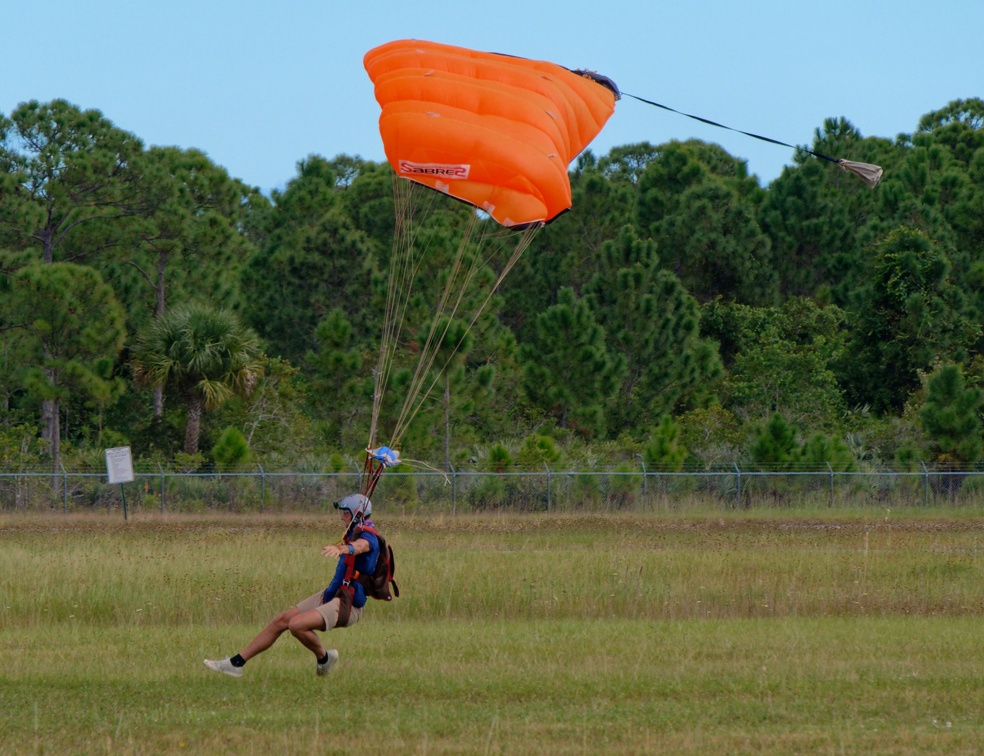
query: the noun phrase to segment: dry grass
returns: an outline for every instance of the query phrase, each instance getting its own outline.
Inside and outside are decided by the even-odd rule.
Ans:
[[[242,681],[207,673],[200,659],[237,651],[270,615],[327,583],[331,566],[319,557],[321,546],[338,536],[335,519],[304,517],[131,517],[3,517],[0,526],[0,752],[418,752],[460,753],[683,752],[979,752],[984,746],[984,663],[979,654],[979,626],[984,607],[984,520],[969,516],[809,515],[811,516],[547,517],[377,518],[396,549],[402,597],[392,605],[373,604],[359,627],[329,635],[343,660],[327,681],[314,677],[311,656],[289,637],[249,665]]]

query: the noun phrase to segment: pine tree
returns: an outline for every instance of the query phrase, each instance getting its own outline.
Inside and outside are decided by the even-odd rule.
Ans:
[[[967,469],[982,458],[981,420],[978,413],[984,400],[984,393],[979,388],[967,386],[960,365],[946,363],[928,378],[926,400],[918,414],[922,426],[930,441],[927,452],[934,463],[945,470],[958,470]]]
[[[850,404],[869,404],[878,412],[901,409],[909,394],[919,387],[918,371],[926,369],[939,357],[961,360],[980,333],[980,326],[973,322],[965,297],[949,278],[950,264],[943,250],[921,231],[909,228],[897,228],[881,242],[872,261],[870,281],[856,299],[849,321],[853,324],[852,336],[839,370],[845,381]]]
[[[757,428],[754,440],[750,449],[751,462],[757,469],[766,471],[787,469],[795,459],[798,451],[795,430],[780,413],[774,413],[764,425]]]
[[[605,330],[607,348],[626,360],[619,391],[607,410],[609,427],[622,429],[648,428],[686,399],[697,395],[722,373],[715,346],[700,337],[700,314],[698,305],[672,273],[660,269],[655,243],[638,238],[632,226],[624,226],[616,239],[602,245],[600,272],[585,287],[586,297],[596,318]]]
[[[11,332],[22,366],[22,378],[32,394],[44,403],[43,417],[45,424],[43,434],[55,473],[59,470],[61,441],[60,412],[61,405],[75,395],[91,398],[97,405],[104,406],[111,400],[114,387],[111,369],[107,370],[119,355],[125,340],[125,313],[111,289],[94,268],[68,263],[36,263],[18,270],[11,278],[10,297],[5,307],[6,316],[14,326]]]
[[[525,366],[525,389],[532,402],[555,420],[560,428],[571,428],[586,436],[604,435],[605,429],[604,404],[615,390],[624,367],[624,357],[610,355],[605,344],[604,330],[596,321],[587,302],[576,297],[572,289],[564,288],[559,292],[558,303],[535,318],[533,339],[521,347]]]

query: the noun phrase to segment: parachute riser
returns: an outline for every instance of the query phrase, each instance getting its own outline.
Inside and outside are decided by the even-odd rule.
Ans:
[[[372,454],[367,450],[363,473],[361,489],[360,493],[371,499],[372,495],[385,467],[383,463],[373,458]]]

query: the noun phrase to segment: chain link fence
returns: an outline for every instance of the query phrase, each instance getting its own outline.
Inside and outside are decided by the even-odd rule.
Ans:
[[[942,472],[925,469],[921,472],[747,471],[735,468],[711,472],[628,472],[584,471],[476,472],[385,472],[373,497],[378,511],[452,515],[488,511],[600,513],[622,511],[635,513],[718,509],[978,506],[984,503],[984,471]],[[362,479],[358,472],[328,473],[270,472],[259,470],[233,473],[136,473],[134,482],[110,485],[105,474],[86,472],[0,472],[0,512],[50,511],[77,512],[120,509],[159,512],[279,512],[310,513],[326,511],[343,495],[358,490]]]

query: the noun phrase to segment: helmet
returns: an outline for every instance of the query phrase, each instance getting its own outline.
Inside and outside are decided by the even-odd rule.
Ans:
[[[351,494],[346,496],[339,501],[334,502],[334,509],[348,510],[354,519],[360,517],[367,520],[371,515],[372,508],[370,500],[365,496],[361,494]]]

